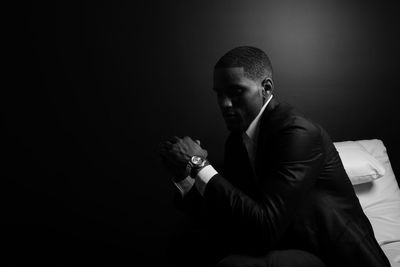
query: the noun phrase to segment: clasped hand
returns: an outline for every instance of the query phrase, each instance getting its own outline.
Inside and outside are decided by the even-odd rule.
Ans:
[[[191,157],[195,155],[200,156],[205,158],[208,156],[208,152],[200,146],[200,141],[196,140],[196,142],[187,136],[180,138],[175,136],[165,141],[160,144],[159,154],[163,161],[164,165],[169,172],[173,175],[175,180],[179,181],[187,177],[190,173],[190,167],[188,163]]]

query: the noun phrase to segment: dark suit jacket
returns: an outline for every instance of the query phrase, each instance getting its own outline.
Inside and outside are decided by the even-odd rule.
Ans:
[[[189,212],[198,209],[206,209],[208,222],[219,248],[228,253],[238,253],[265,254],[270,250],[281,249],[299,249],[308,251],[319,257],[326,263],[333,266],[391,266],[376,240],[371,226],[360,205],[337,151],[327,133],[319,126],[298,113],[292,107],[272,99],[261,117],[255,166],[256,174],[252,171],[245,149],[241,142],[241,133],[231,133],[226,142],[225,149],[225,167],[223,172],[214,176],[207,184],[203,199],[194,187],[178,204],[180,208]]]

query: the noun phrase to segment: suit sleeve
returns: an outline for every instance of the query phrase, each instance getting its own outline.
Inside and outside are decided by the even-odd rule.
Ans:
[[[279,243],[303,198],[313,186],[320,172],[324,160],[319,129],[302,126],[292,126],[282,129],[276,136],[271,147],[265,149],[272,149],[267,153],[273,153],[273,162],[260,162],[268,167],[263,173],[262,177],[258,177],[259,181],[260,198],[254,199],[245,194],[220,175],[214,176],[207,185],[204,196],[208,209],[212,210],[214,214],[222,214],[241,227],[238,231],[247,231],[251,238],[259,240],[267,247],[273,247]],[[244,180],[250,177],[243,177]]]

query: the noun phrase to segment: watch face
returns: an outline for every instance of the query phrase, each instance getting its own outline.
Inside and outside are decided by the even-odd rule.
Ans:
[[[191,159],[192,163],[196,165],[198,165],[202,163],[202,158],[198,156],[193,156]]]

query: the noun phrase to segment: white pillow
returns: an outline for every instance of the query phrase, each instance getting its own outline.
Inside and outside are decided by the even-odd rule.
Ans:
[[[349,177],[351,182],[353,185],[365,183],[370,182],[379,178],[383,177],[385,174],[385,169],[383,165],[374,157],[361,145],[353,141],[346,141],[344,142],[335,142],[334,144],[338,152],[344,166],[345,171]]]
[[[384,177],[374,180],[369,183],[354,185],[355,192],[365,213],[369,219],[374,230],[375,236],[380,245],[387,244],[394,242],[399,245],[400,243],[400,190],[389,159],[386,148],[381,140],[377,139],[373,139],[369,140],[359,140],[355,142],[361,145],[375,158],[385,167],[386,172]],[[390,258],[390,255],[386,255]]]

